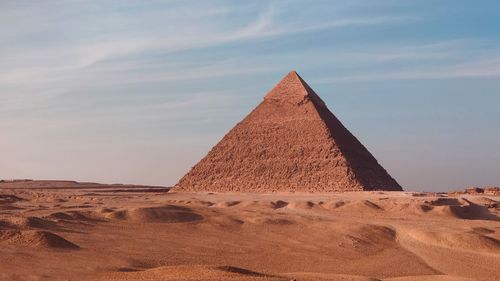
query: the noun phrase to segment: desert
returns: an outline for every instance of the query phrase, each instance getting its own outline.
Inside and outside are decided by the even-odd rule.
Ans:
[[[497,280],[500,275],[500,200],[497,187],[469,187],[463,192],[405,192],[359,140],[338,120],[314,91],[295,71],[291,71],[270,91],[256,108],[232,129],[173,187],[137,185],[86,183],[48,180],[1,180],[0,188],[0,279],[5,280],[297,280]]]
[[[0,281],[500,281],[500,1],[288,0],[229,1],[225,0],[23,0],[0,0]]]
[[[335,193],[190,193],[170,191],[166,188],[119,185],[105,185],[55,181],[23,181],[15,183],[0,183],[0,276],[1,280],[496,280],[500,273],[500,197],[483,195],[372,191]]]

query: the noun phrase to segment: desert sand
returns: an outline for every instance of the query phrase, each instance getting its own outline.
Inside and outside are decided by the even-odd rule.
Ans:
[[[0,280],[498,280],[500,276],[500,198],[492,196],[452,195],[445,194],[377,191],[370,192],[320,193],[227,194],[166,192],[166,188],[141,186],[82,184],[71,182],[34,182],[0,183]]]

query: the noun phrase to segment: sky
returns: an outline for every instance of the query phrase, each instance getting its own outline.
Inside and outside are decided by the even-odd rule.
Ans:
[[[223,137],[225,133],[252,110],[275,84],[291,70],[296,70],[323,99],[331,110],[406,190],[441,191],[462,189],[468,186],[500,185],[500,0],[467,1],[456,0],[304,1],[122,1],[78,0],[56,1],[27,1],[1,0],[0,6],[0,178],[64,179],[110,183],[173,185]]]

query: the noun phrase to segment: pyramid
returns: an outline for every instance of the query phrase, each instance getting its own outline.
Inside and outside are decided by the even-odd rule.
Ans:
[[[262,102],[246,117],[224,136],[222,140],[174,186],[174,191],[205,192],[325,192],[379,190],[398,191],[402,190],[401,186],[395,181],[370,153],[341,123],[329,110],[322,100],[296,72],[292,71],[286,76],[267,94]]]

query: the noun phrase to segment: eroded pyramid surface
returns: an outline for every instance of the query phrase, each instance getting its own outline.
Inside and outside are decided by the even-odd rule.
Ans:
[[[401,186],[396,182],[368,151],[340,122],[328,109],[321,99],[296,72],[292,71],[266,95],[263,101],[245,118],[226,134],[218,144],[176,184],[175,191],[245,192],[322,192],[376,190],[402,190]]]

